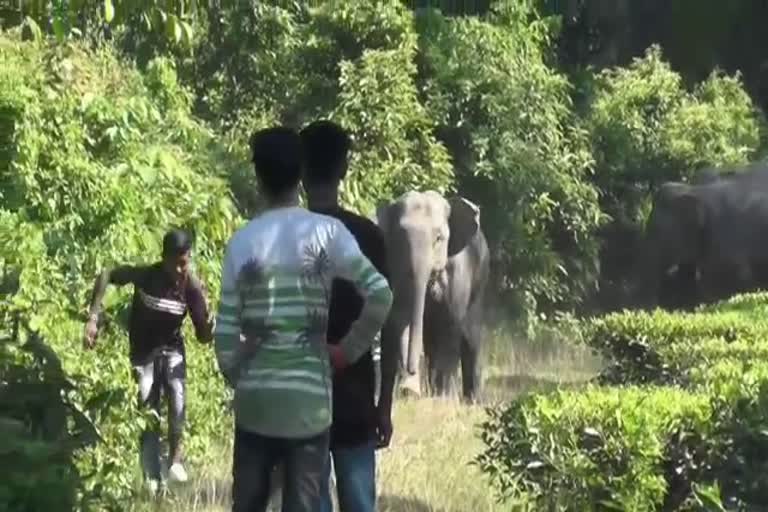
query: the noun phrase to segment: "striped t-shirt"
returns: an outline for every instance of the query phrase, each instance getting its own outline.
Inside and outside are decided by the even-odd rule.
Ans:
[[[297,207],[268,209],[234,234],[227,246],[222,272],[222,294],[215,330],[215,350],[220,369],[235,391],[234,407],[237,427],[265,436],[295,438],[314,436],[331,425],[332,396],[331,369],[326,346],[326,330],[332,280],[337,277],[351,281],[366,300],[362,313],[340,344],[348,362],[352,363],[369,350],[389,311],[393,297],[386,280],[361,252],[353,236],[339,220]],[[250,358],[246,357],[246,345],[255,346]]]

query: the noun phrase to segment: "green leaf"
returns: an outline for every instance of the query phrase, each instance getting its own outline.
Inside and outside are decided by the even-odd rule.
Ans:
[[[191,46],[193,42],[194,35],[192,26],[186,21],[181,21],[180,24],[183,30],[184,39],[186,46]]]
[[[182,35],[182,29],[177,16],[173,15],[168,15],[166,19],[165,29],[167,37],[171,38],[174,42],[174,43],[178,44],[181,39]]]
[[[104,0],[104,18],[107,23],[111,23],[114,18],[115,12],[114,6],[111,0]]]
[[[53,30],[57,40],[62,43],[66,35],[66,28],[62,18],[58,16],[53,19]]]

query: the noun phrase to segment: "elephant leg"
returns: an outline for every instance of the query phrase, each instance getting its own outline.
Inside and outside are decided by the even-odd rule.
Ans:
[[[398,357],[399,361],[396,376],[395,388],[401,398],[413,397],[417,397],[421,395],[423,388],[420,384],[420,374],[415,375],[410,375],[402,365],[402,358]],[[399,345],[403,346],[403,340],[408,340],[409,332],[407,325],[399,328],[400,333],[399,335],[400,341]]]
[[[433,374],[432,384],[435,394],[442,396],[452,395],[456,388],[457,372],[461,356],[460,352],[461,336],[459,332],[455,329],[448,329],[436,340],[435,355],[433,366]]]
[[[424,324],[429,324],[431,328],[425,328],[424,343],[424,356],[422,368],[423,368],[423,381],[422,385],[427,395],[432,395],[436,393],[437,387],[437,369],[436,365],[437,359],[437,336],[439,335],[432,326],[432,322],[428,320]]]
[[[466,336],[462,336],[461,343],[461,355],[462,385],[463,397],[468,403],[473,403],[477,400],[482,382],[482,373],[479,354],[478,345],[474,340],[470,340]]]

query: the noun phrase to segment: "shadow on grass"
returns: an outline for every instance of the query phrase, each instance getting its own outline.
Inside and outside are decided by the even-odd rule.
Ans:
[[[384,512],[447,512],[442,509],[437,509],[430,506],[417,498],[386,495],[382,495],[377,498],[377,510]]]

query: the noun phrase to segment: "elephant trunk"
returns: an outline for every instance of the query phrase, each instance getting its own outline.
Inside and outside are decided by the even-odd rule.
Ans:
[[[404,366],[410,375],[415,375],[418,371],[423,348],[423,329],[427,276],[417,275],[414,287],[414,298],[411,311],[411,317],[409,325],[409,332],[407,352],[403,350],[402,354],[407,354],[407,359]]]

